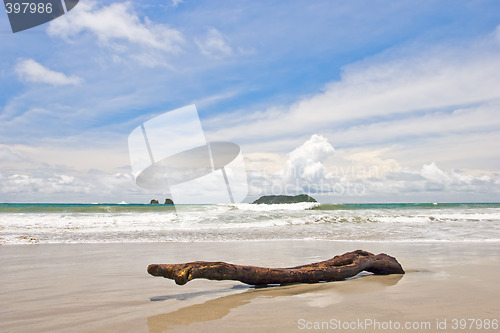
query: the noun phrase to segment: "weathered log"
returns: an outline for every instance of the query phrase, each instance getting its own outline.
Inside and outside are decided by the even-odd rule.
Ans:
[[[198,278],[203,278],[213,280],[236,280],[251,285],[283,284],[300,283],[312,283],[344,280],[364,271],[379,275],[404,274],[404,270],[395,258],[383,253],[376,255],[362,250],[358,250],[340,255],[328,260],[306,265],[287,268],[270,268],[238,265],[222,262],[208,262],[200,261],[178,264],[152,264],[148,266],[148,273],[154,276],[160,276],[175,280],[176,284],[183,285],[189,281]]]

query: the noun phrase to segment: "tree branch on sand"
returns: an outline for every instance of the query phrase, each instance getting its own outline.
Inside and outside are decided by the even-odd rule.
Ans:
[[[328,260],[301,266],[286,268],[270,268],[251,266],[236,265],[224,262],[210,262],[200,261],[177,264],[152,264],[148,266],[148,273],[154,276],[160,276],[174,280],[179,285],[183,285],[196,278],[203,278],[211,280],[236,280],[251,285],[283,284],[300,283],[313,283],[345,280],[347,278],[352,277],[363,271],[370,272],[377,275],[404,274],[404,270],[395,258],[383,253],[377,255],[361,250],[350,252],[336,256]]]

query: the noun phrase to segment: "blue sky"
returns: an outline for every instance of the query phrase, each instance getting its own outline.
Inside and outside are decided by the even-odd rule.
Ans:
[[[208,140],[227,141],[239,144],[244,154],[250,188],[249,200],[263,194],[274,194],[279,188],[290,194],[307,190],[324,202],[473,201],[500,201],[500,117],[500,3],[496,1],[296,1],[278,2],[256,1],[81,1],[71,12],[49,23],[13,35],[5,11],[0,16],[0,202],[147,202],[152,196],[161,198],[169,194],[138,189],[131,174],[127,148],[127,135],[141,123],[163,112],[196,103]]]

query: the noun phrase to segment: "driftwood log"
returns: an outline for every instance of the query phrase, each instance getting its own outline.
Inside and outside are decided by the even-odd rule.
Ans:
[[[358,250],[340,255],[328,260],[301,266],[286,268],[270,268],[238,265],[222,262],[208,262],[200,261],[178,264],[152,264],[148,266],[148,273],[154,276],[160,276],[175,280],[176,284],[183,285],[196,278],[203,278],[213,280],[236,280],[251,285],[283,284],[300,283],[315,283],[323,281],[340,281],[354,276],[363,271],[370,272],[377,275],[404,274],[404,270],[395,258],[383,253],[376,255],[362,250]]]

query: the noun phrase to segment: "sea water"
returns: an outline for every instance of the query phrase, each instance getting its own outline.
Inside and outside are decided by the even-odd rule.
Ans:
[[[105,204],[0,204],[0,244],[85,243],[225,241],[246,240],[282,240],[311,239],[341,241],[449,242],[500,242],[500,204],[483,203],[459,204],[408,203],[404,204],[333,204],[299,203],[295,204],[265,205],[243,204],[203,205],[179,205]]]

